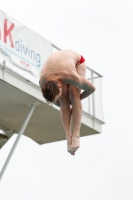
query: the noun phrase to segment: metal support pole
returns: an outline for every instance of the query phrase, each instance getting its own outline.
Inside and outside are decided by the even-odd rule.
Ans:
[[[88,97],[88,113],[90,114],[91,113],[90,108],[90,97]]]
[[[20,138],[24,132],[29,121],[35,108],[36,104],[33,104],[29,111],[29,112],[21,128],[16,140],[15,141],[13,146],[10,152],[4,165],[0,174],[0,181],[3,175],[10,160],[17,145],[20,139]]]
[[[2,77],[4,81],[5,77],[6,65],[6,61],[3,61],[3,77]]]
[[[92,105],[93,119],[93,127],[94,129],[94,125],[95,115],[95,97],[93,92],[92,95]],[[94,82],[93,71],[91,71],[91,80],[94,85]]]

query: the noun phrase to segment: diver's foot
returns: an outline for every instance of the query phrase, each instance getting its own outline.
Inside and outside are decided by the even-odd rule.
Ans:
[[[67,138],[67,150],[70,154],[71,152],[71,148],[72,140],[72,136],[68,137]]]
[[[80,146],[80,141],[78,137],[72,137],[71,151],[72,153],[73,151],[73,155],[76,151]]]

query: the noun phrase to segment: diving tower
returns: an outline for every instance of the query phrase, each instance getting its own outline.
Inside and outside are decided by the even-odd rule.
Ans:
[[[51,43],[22,25],[18,26],[19,23],[5,13],[0,10],[0,26],[2,22],[5,27],[1,30],[0,41],[0,148],[4,147],[15,133],[18,135],[5,164],[0,175],[1,178],[12,155],[17,145],[19,140],[22,135],[26,136],[40,145],[65,140],[65,134],[61,120],[59,108],[55,105],[48,105],[43,98],[39,85],[39,79],[41,67],[45,62],[48,56],[52,53],[61,50]],[[87,69],[86,78],[95,84],[96,91],[87,98],[82,101],[83,109],[81,125],[81,137],[102,133],[102,126],[104,123],[101,89],[102,75],[87,66],[86,71]],[[27,46],[22,44],[22,40],[17,38],[23,38],[23,43],[27,41],[30,42],[33,49],[29,49],[29,42]],[[15,25],[19,27],[15,30]],[[6,34],[4,37],[1,33]],[[14,31],[13,36],[11,31]],[[22,54],[24,50],[25,55]],[[22,28],[22,30],[17,30]]]
[[[28,137],[40,145],[57,141],[66,140],[65,135],[62,123],[61,121],[59,108],[55,105],[48,105],[45,101],[42,95],[39,85],[39,78],[33,77],[33,75],[26,71],[22,71],[22,69],[16,70],[17,68],[5,57],[0,55],[0,131],[0,149],[4,146],[12,136],[14,134],[18,134],[17,138],[14,144],[0,175],[0,179],[1,178],[12,155],[14,151],[21,136],[23,135]],[[87,78],[95,84],[96,90],[92,95],[82,101],[83,107],[82,119],[81,124],[81,137],[86,136],[97,134],[102,132],[102,124],[104,124],[102,105],[101,90],[101,84],[102,76],[98,73],[88,67],[87,68]],[[53,45],[53,51],[55,51],[55,46]],[[30,117],[28,116],[30,112]]]

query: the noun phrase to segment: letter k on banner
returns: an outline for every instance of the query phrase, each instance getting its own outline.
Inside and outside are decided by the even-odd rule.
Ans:
[[[15,48],[14,47],[14,46],[12,38],[11,31],[13,30],[14,26],[13,22],[9,28],[7,28],[7,19],[4,19],[4,42],[7,43],[7,37],[8,35],[11,43],[11,47]]]

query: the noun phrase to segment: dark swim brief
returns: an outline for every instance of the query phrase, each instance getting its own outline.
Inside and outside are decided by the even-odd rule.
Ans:
[[[83,56],[81,54],[81,58],[80,61],[76,64],[78,65],[82,64],[85,60]]]

